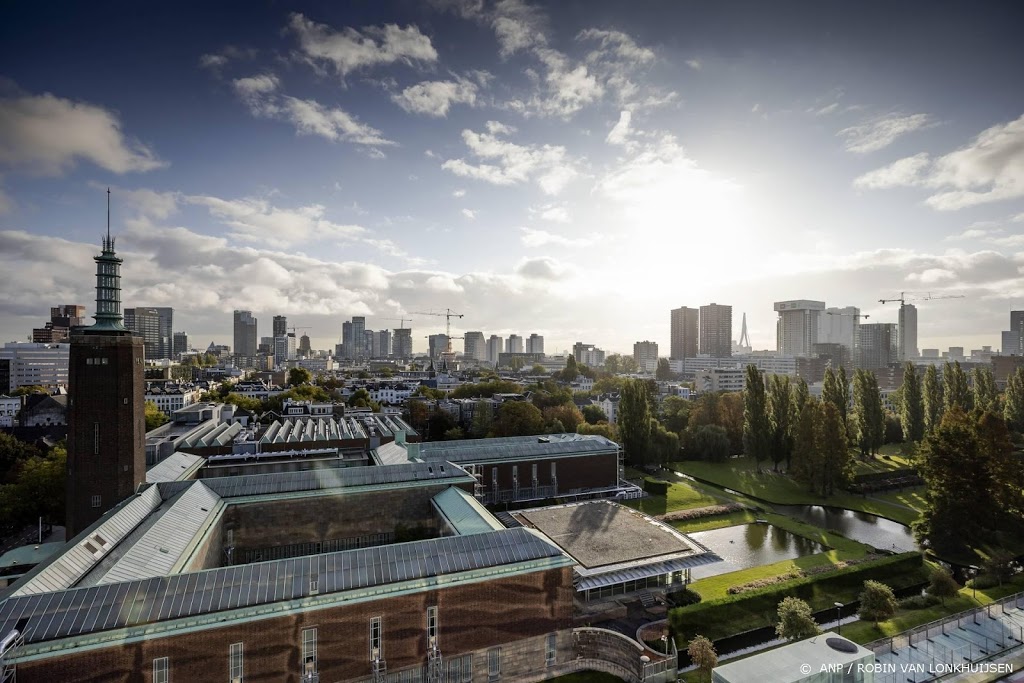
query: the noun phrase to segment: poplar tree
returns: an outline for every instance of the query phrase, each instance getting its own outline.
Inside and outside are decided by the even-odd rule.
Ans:
[[[855,374],[854,386],[855,425],[857,432],[858,442],[862,457],[875,454],[884,441],[885,429],[885,418],[875,375],[868,370],[858,369]]]
[[[1015,372],[1010,373],[1007,382],[1004,399],[1003,416],[1009,428],[1018,432],[1024,431],[1024,365],[1017,368]]]
[[[900,419],[903,431],[904,441],[917,443],[921,441],[924,435],[925,427],[925,415],[920,377],[916,374],[916,369],[913,363],[907,361],[904,366],[903,383],[901,389],[901,400]]]
[[[944,406],[942,384],[938,378],[938,374],[935,364],[930,364],[925,372],[922,391],[922,400],[924,412],[925,433],[930,434],[939,426],[944,412]]]
[[[966,412],[972,410],[972,396],[967,376],[958,360],[951,364],[946,360],[943,370],[943,385],[944,409],[947,413],[955,406]]]
[[[998,394],[992,372],[989,368],[977,367],[973,371],[973,391],[974,405],[976,409],[982,412],[996,412],[997,408],[997,398]]]
[[[620,396],[617,419],[627,462],[634,466],[646,464],[649,454],[653,422],[647,389],[644,383],[638,380],[627,380],[623,386]]]
[[[788,469],[791,460],[793,443],[792,432],[792,407],[791,394],[788,377],[783,375],[769,375],[767,396],[771,436],[771,455],[776,472],[781,462],[785,461]]]
[[[771,433],[764,382],[761,373],[755,365],[748,365],[745,372],[746,376],[745,388],[743,393],[744,409],[743,440],[745,454],[754,458],[759,472],[761,463],[768,458],[771,451]]]

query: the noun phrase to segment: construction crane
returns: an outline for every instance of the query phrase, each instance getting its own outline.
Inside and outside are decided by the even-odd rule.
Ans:
[[[285,329],[292,331],[294,333],[298,330],[300,329],[304,330],[313,328],[311,327],[313,326],[290,326]]]
[[[913,292],[907,292],[903,291],[898,298],[880,299],[879,302],[883,304],[899,301],[901,306],[905,306],[907,301],[922,301],[931,300],[952,299],[965,298],[965,295],[947,295],[933,296],[928,292],[921,296],[906,297],[907,294],[913,294]]]
[[[395,329],[405,329],[404,324],[406,321],[410,321],[414,320],[410,317],[402,317],[398,318],[380,318],[383,320],[396,321],[396,320],[400,322],[400,327]]]
[[[446,353],[451,354],[451,342],[450,325],[452,317],[461,318],[465,315],[452,312],[450,308],[443,313],[429,312],[413,312],[414,315],[426,315],[446,318],[446,336],[448,339]]]
[[[862,318],[869,318],[871,314],[851,313],[839,313],[831,311],[825,311],[829,315],[835,315],[843,317],[853,317],[856,321]]]

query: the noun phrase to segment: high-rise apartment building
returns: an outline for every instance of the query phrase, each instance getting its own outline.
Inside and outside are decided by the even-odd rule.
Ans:
[[[714,303],[700,307],[699,322],[699,354],[720,358],[732,357],[732,305],[720,305]]]
[[[352,324],[352,331],[353,345],[352,358],[361,359],[367,357],[367,352],[365,344],[365,316],[353,316],[351,320]]]
[[[594,345],[581,342],[574,343],[572,351],[577,363],[593,367],[603,366],[605,359],[605,352]]]
[[[857,344],[859,323],[861,318],[860,308],[849,306],[847,307],[828,307],[818,319],[818,344],[843,344],[852,355]]]
[[[124,327],[133,332],[143,337],[146,358],[150,360],[169,359],[173,354],[173,309],[169,307],[136,307],[124,309]]]
[[[533,353],[544,354],[544,337],[535,333],[531,333],[530,337],[527,337],[525,351],[528,353]]]
[[[446,351],[449,341],[447,335],[440,333],[428,336],[428,354],[431,359],[436,359],[440,357],[440,354]]]
[[[185,353],[190,350],[189,338],[186,332],[173,332],[172,350],[173,358],[178,359],[181,354]]]
[[[899,360],[904,361],[918,357],[918,321],[917,308],[913,304],[903,303],[900,307],[898,321],[898,354]]]
[[[366,357],[371,358],[376,358],[380,357],[379,350],[379,338],[374,330],[364,330],[364,348]]]
[[[777,350],[780,355],[787,356],[807,357],[813,353],[813,345],[818,343],[819,320],[825,309],[825,302],[807,300],[793,300],[774,303],[774,310],[778,312],[777,331]]]
[[[0,350],[0,363],[3,367],[0,377],[0,394],[8,393],[20,386],[41,386],[51,389],[56,389],[67,385],[69,376],[69,350],[68,339],[61,343],[52,344],[20,342],[8,342]]]
[[[122,260],[115,255],[114,240],[108,233],[103,242],[101,255],[97,256],[95,325],[76,329],[71,337],[68,411],[69,415],[66,499],[66,522],[68,538],[72,538],[101,517],[106,511],[135,493],[138,486],[146,481],[144,401],[144,340],[123,326],[120,304],[120,268]]]
[[[491,335],[488,339],[486,349],[486,360],[490,363],[496,366],[500,355],[503,351],[503,341],[501,337],[497,335]]]
[[[524,351],[523,339],[520,335],[512,334],[506,339],[505,350],[506,353],[523,353]]]
[[[1024,310],[1010,311],[1010,330],[1002,332],[1001,354],[1005,355],[1024,355]]]
[[[278,315],[273,317],[272,322],[272,335],[274,338],[287,336],[287,316]]]
[[[354,335],[354,328],[351,321],[346,321],[342,323],[342,332],[341,357],[346,358],[354,358],[354,350],[355,346]]]
[[[297,353],[297,348],[296,337],[293,333],[273,338],[273,348],[274,362],[276,366],[284,366],[288,360],[295,360]]]
[[[392,349],[392,354],[395,358],[402,359],[411,358],[413,354],[412,333],[412,328],[397,328],[393,330]]]
[[[307,358],[311,353],[311,341],[309,335],[304,333],[299,339],[298,353]]]
[[[898,344],[897,325],[892,323],[877,323],[873,324],[861,324],[858,331],[859,335],[856,366],[861,369],[873,370],[885,368],[898,361]]]
[[[670,357],[674,359],[695,358],[698,353],[699,329],[699,310],[695,308],[682,307],[671,311],[670,344]]]
[[[464,355],[467,359],[471,359],[479,361],[486,361],[487,357],[486,344],[484,334],[479,331],[469,331],[464,333]]]
[[[380,330],[377,334],[377,347],[379,358],[389,358],[392,354],[392,335],[390,330]]]
[[[233,314],[234,320],[234,354],[240,358],[254,358],[257,354],[257,320],[249,310],[234,310]]]
[[[633,357],[639,370],[643,372],[652,372],[656,371],[658,362],[658,347],[657,343],[648,341],[639,341],[634,343],[633,352]]]
[[[86,310],[84,306],[78,305],[62,305],[50,308],[50,319],[43,328],[33,328],[32,339],[33,343],[57,343],[68,339],[71,327],[86,325]]]

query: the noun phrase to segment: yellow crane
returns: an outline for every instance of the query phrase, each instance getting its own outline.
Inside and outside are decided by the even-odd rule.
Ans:
[[[447,308],[444,313],[434,312],[413,312],[414,315],[426,315],[446,318],[446,336],[448,339],[446,351],[447,354],[451,354],[451,337],[450,328],[451,320],[453,317],[462,319],[465,315],[453,312],[450,308]]]

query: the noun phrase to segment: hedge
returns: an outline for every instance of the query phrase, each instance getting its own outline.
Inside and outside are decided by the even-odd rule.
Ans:
[[[670,485],[670,483],[666,481],[658,480],[645,477],[643,484],[643,490],[652,495],[658,495],[667,496]]]
[[[831,606],[837,594],[845,590],[855,599],[864,581],[870,579],[882,580],[896,590],[926,580],[923,574],[923,556],[917,553],[907,553],[845,568],[828,574],[798,578],[784,584],[770,586],[670,610],[669,620],[677,642],[687,642],[699,633],[714,640],[751,629],[770,625],[774,620],[778,604],[783,598],[791,596],[806,600],[816,610]]]

